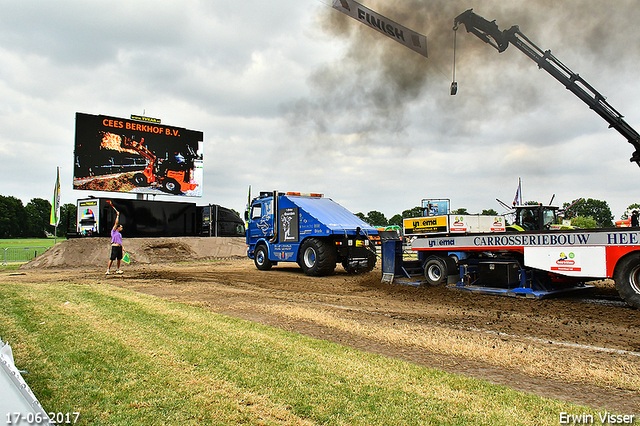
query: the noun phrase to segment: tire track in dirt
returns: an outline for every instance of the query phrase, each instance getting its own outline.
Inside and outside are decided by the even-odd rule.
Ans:
[[[527,300],[472,294],[440,288],[417,288],[380,283],[380,273],[375,271],[365,276],[350,276],[339,271],[334,276],[318,278],[304,276],[297,268],[279,267],[269,271],[257,271],[249,260],[236,260],[213,266],[200,265],[139,270],[116,284],[168,299],[205,307],[214,311],[350,346],[367,351],[401,359],[453,373],[473,376],[524,391],[627,414],[637,412],[640,402],[637,388],[589,380],[571,380],[570,366],[559,365],[558,359],[570,364],[584,363],[604,366],[625,364],[632,377],[639,381],[640,316],[638,311],[618,306],[595,305],[576,299]],[[473,335],[490,335],[506,347],[527,347],[531,350],[544,350],[553,359],[543,360],[541,370],[533,374],[525,369],[466,357],[455,357],[437,350],[355,333],[308,318],[298,318],[284,313],[283,307],[304,309],[309,312],[323,312],[366,328],[397,329],[401,323],[420,328],[436,327],[446,330],[456,330]]]

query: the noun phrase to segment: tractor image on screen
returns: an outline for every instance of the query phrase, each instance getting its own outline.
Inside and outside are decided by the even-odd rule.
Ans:
[[[198,185],[191,182],[191,170],[193,166],[194,152],[186,157],[181,153],[177,152],[165,159],[160,159],[144,146],[144,138],[140,143],[130,138],[123,138],[123,147],[137,152],[147,161],[147,165],[143,171],[135,174],[131,180],[137,187],[153,186],[157,186],[163,191],[174,194],[180,194],[187,191],[194,190]]]

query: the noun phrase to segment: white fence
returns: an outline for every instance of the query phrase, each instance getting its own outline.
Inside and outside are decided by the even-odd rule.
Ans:
[[[6,265],[9,263],[24,263],[29,261],[33,259],[46,251],[48,247],[38,246],[32,247],[9,247],[2,249],[3,251],[2,256],[0,256],[0,259],[2,259],[2,265]]]

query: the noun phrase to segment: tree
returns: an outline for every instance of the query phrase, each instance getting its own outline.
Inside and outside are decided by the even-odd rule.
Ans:
[[[384,214],[378,211],[371,211],[369,212],[368,212],[366,221],[370,224],[374,226],[387,226],[388,222],[387,218],[384,215]]]
[[[500,215],[499,214],[496,210],[492,209],[485,209],[486,210],[482,210],[482,215],[496,216]]]
[[[468,215],[470,214],[466,208],[460,208],[458,209],[454,210],[450,213],[452,214],[457,215]]]
[[[26,236],[31,237],[46,238],[47,234],[45,233],[53,233],[54,227],[50,225],[51,203],[47,200],[39,198],[33,198],[25,207],[25,211],[27,218]]]
[[[628,219],[629,217],[628,213],[633,211],[634,210],[639,210],[640,212],[640,204],[636,203],[632,203],[634,204],[629,205],[623,214],[622,213],[621,219],[624,220]]]
[[[389,219],[388,224],[389,225],[396,225],[402,227],[403,225],[403,217],[401,214],[397,214],[395,215]]]
[[[572,203],[564,203],[562,207],[566,209],[565,214],[566,217],[576,217],[580,216],[588,218],[589,217],[593,218],[596,222],[598,227],[613,227],[613,215],[606,201],[597,200],[588,198],[590,199],[585,200],[583,199],[579,201],[574,200]]]
[[[402,218],[407,218],[420,217],[424,216],[424,212],[422,207],[418,206],[408,210],[404,210],[402,213]]]
[[[4,196],[0,195],[0,238],[14,238],[24,236],[24,226],[27,222],[24,207],[21,200],[11,196]]]
[[[75,232],[77,221],[77,205],[68,203],[70,204],[65,204],[60,207],[60,222],[57,229],[57,236],[61,237],[66,236],[69,229]]]
[[[587,217],[579,216],[571,219],[571,225],[580,228],[586,229],[597,228],[597,224],[596,220],[591,217]]]

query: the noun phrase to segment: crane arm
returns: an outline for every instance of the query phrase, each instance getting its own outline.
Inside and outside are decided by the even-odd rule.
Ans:
[[[629,161],[636,162],[640,167],[640,134],[625,121],[620,113],[611,106],[599,92],[577,74],[572,71],[554,56],[550,50],[543,51],[524,35],[516,24],[507,30],[500,31],[495,21],[489,21],[474,13],[471,8],[458,16],[454,19],[454,31],[461,24],[465,25],[466,31],[472,33],[501,52],[512,44],[546,71],[585,103],[608,123],[610,127],[614,128],[632,144],[636,150]]]
[[[467,32],[471,32],[472,33],[485,42],[491,45],[501,53],[508,47],[509,42],[505,37],[502,31],[500,31],[495,21],[489,21],[473,12],[473,9],[469,9],[458,16],[454,20],[454,30],[458,29],[459,24],[464,24]]]
[[[153,153],[140,142],[134,140],[130,138],[125,137],[123,140],[123,145],[128,148],[134,150],[140,154],[144,158],[149,162],[154,162],[157,158]]]

